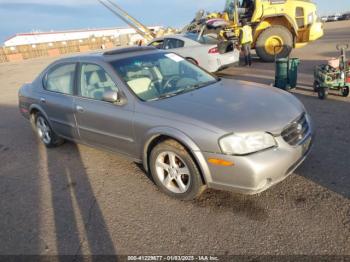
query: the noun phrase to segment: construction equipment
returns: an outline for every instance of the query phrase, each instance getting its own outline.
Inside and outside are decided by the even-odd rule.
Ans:
[[[310,1],[306,0],[227,0],[224,11],[220,13],[206,13],[203,11],[197,13],[196,17],[189,25],[184,28],[184,31],[197,32],[202,32],[206,34],[216,33],[220,38],[227,39],[238,38],[241,28],[242,20],[246,19],[253,29],[254,39],[251,47],[256,50],[257,55],[264,61],[273,62],[275,58],[275,50],[279,59],[288,57],[293,48],[298,48],[304,46],[310,42],[318,39],[323,36],[323,24],[319,22],[316,13],[316,5]],[[276,51],[275,47],[279,47]]]
[[[320,65],[315,68],[314,77],[314,91],[318,93],[318,97],[323,100],[327,98],[330,90],[336,91],[344,97],[348,97],[350,88],[350,69],[349,62],[346,58],[346,50],[350,47],[347,43],[346,45],[337,45],[337,48],[341,53],[337,63],[334,63],[334,60],[331,61],[332,63]],[[337,64],[337,66],[333,67],[334,64]]]
[[[125,11],[119,6],[114,2],[110,0],[98,0],[99,2],[109,10],[132,28],[141,36],[148,42],[155,38],[163,35],[170,34],[175,32],[174,30],[170,28],[164,29],[159,32],[157,34],[144,25]]]
[[[126,12],[122,9],[115,3],[110,0],[98,0],[99,2],[113,13],[130,26],[136,30],[136,32],[146,39],[147,41],[151,41],[155,36],[155,33],[151,31],[148,27],[145,26]]]

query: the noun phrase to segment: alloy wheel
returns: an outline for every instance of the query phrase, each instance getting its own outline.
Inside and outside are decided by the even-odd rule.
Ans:
[[[51,137],[51,130],[46,120],[41,116],[39,116],[36,121],[36,125],[38,134],[40,139],[46,144],[50,144],[52,138]]]
[[[174,193],[185,193],[189,188],[191,182],[191,178],[189,169],[184,161],[177,154],[173,152],[168,151],[160,154],[158,156],[155,163],[156,165],[156,174],[163,185],[169,190]]]

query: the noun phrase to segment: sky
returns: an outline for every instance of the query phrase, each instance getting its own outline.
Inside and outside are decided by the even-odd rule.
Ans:
[[[119,26],[125,26],[125,24],[104,7],[96,0],[0,0],[0,45],[8,38],[18,33],[22,33],[36,31],[43,31],[77,29],[114,27]],[[225,0],[114,0],[126,11],[146,25],[160,25],[174,27],[182,27],[192,20],[196,12],[201,9],[212,11],[222,11]],[[318,13],[324,15],[334,13],[339,13],[350,10],[350,0],[333,0],[331,5],[329,0],[313,0],[318,6]]]

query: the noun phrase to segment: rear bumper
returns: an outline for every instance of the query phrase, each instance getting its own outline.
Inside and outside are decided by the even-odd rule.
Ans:
[[[221,66],[217,71],[220,71],[230,67],[238,67],[239,65],[239,61],[229,64]]]
[[[236,48],[234,51],[228,53],[222,54],[210,54],[208,59],[208,63],[207,70],[210,72],[215,72],[231,66],[238,65],[239,61],[239,52]]]

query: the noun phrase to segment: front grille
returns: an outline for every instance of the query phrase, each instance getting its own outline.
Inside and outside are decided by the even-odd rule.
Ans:
[[[305,113],[303,113],[303,114],[286,127],[282,132],[282,136],[285,141],[290,145],[294,146],[298,144],[302,141],[303,141],[307,134],[308,134],[310,126],[306,118]]]

